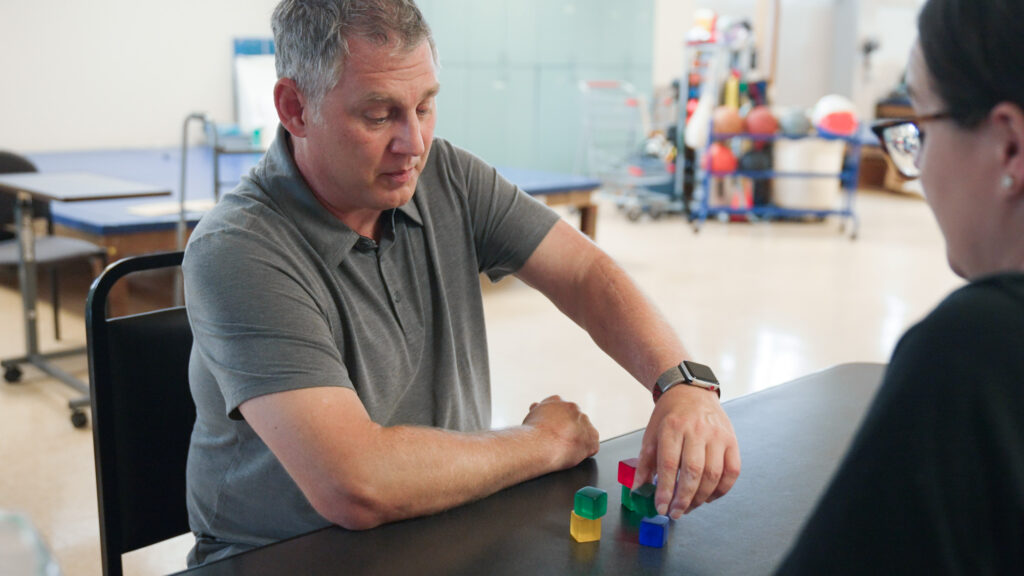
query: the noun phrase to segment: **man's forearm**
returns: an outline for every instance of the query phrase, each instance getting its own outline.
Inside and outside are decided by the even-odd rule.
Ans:
[[[587,239],[563,222],[559,221],[518,274],[520,278],[543,293],[566,315],[585,330],[600,348],[638,380],[649,387],[661,372],[687,357],[684,347],[672,328],[620,266]]]
[[[585,329],[599,347],[645,386],[651,386],[663,370],[689,356],[675,332],[651,302],[621,268],[609,257],[601,253],[592,263],[579,287],[576,309],[570,317]]]
[[[587,239],[563,222],[558,222],[519,272],[519,277],[545,294],[568,316],[587,331],[600,347],[644,385],[651,389],[660,373],[687,357],[686,350],[670,326],[622,269]],[[675,518],[712,498],[728,493],[739,474],[740,460],[734,431],[715,394],[695,387],[678,387],[657,401],[645,431],[636,476],[638,482],[648,482],[657,474],[660,479],[655,498],[658,510]]]
[[[332,521],[348,528],[363,529],[398,520],[431,514],[482,498],[509,486],[557,469],[551,451],[538,432],[525,426],[499,431],[472,433],[460,433],[429,428],[399,427],[377,428],[364,446],[365,453],[357,459],[340,466],[330,501],[313,505]]]
[[[551,397],[533,405],[522,426],[502,431],[465,433],[410,426],[383,427],[371,421],[353,390],[342,388],[308,388],[256,397],[239,406],[246,420],[276,456],[316,510],[327,519],[349,529],[366,529],[388,522],[437,512],[487,495],[524,480],[575,465],[598,450],[597,432],[576,405]]]

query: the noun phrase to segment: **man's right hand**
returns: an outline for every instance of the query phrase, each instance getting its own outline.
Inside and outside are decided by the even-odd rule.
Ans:
[[[575,465],[598,451],[598,433],[576,405],[552,396],[532,406],[521,427],[465,433],[420,426],[381,426],[370,418],[354,390],[340,387],[312,387],[258,396],[240,405],[243,416],[276,456],[319,514],[348,529],[363,530],[388,522],[430,514],[482,498],[511,485]]]
[[[599,435],[586,414],[582,412],[575,403],[565,401],[556,395],[547,398],[538,403],[531,404],[529,412],[523,421],[523,425],[534,430],[544,438],[546,446],[550,445],[552,449],[553,466],[558,470],[573,467],[585,459],[596,454],[599,449]]]

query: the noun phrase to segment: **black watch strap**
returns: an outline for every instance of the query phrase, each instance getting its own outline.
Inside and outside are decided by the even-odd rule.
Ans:
[[[682,384],[699,387],[714,392],[720,397],[721,395],[720,384],[710,367],[692,361],[684,361],[679,364],[670,368],[659,376],[652,391],[655,402],[666,392],[674,386]]]

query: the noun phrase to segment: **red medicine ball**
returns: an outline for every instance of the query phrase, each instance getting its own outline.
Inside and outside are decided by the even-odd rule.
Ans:
[[[777,132],[779,127],[778,121],[767,106],[755,106],[747,115],[746,120],[746,129],[749,133],[756,134],[773,134]]]
[[[709,168],[713,172],[729,173],[737,171],[738,166],[738,162],[735,156],[727,146],[719,142],[715,142],[710,147],[705,163],[705,169]]]

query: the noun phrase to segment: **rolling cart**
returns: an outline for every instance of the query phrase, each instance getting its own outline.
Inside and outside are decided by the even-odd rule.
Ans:
[[[643,98],[631,84],[615,80],[591,80],[581,82],[579,88],[581,95],[583,119],[580,142],[576,154],[574,172],[599,179],[605,192],[614,194],[616,206],[632,220],[636,220],[644,213],[659,215],[672,208],[670,196],[672,174],[665,170],[663,162],[644,153],[643,149],[647,136],[649,123]]]
[[[861,141],[858,136],[839,136],[823,134],[800,136],[778,134],[774,135],[752,134],[718,134],[711,132],[708,145],[698,156],[697,166],[700,174],[701,192],[699,200],[691,215],[691,223],[695,233],[699,231],[705,221],[710,217],[746,216],[749,220],[782,220],[823,219],[829,216],[837,216],[842,219],[840,230],[845,233],[848,225],[851,240],[856,239],[859,228],[859,221],[853,206],[858,179]],[[837,171],[793,170],[774,169],[768,170],[738,170],[730,172],[719,172],[701,168],[712,142],[724,142],[747,141],[756,142],[799,141],[813,139],[845,143],[841,168]],[[713,179],[727,180],[748,179],[754,181],[762,180],[807,179],[820,181],[839,180],[841,192],[838,204],[826,207],[822,206],[801,208],[785,207],[770,203],[760,206],[745,205],[738,207],[729,204],[711,205]]]
[[[839,216],[842,220],[840,230],[845,232],[849,226],[850,239],[856,239],[859,227],[854,202],[859,170],[861,139],[858,135],[841,136],[818,133],[797,135],[777,134],[715,133],[709,109],[701,118],[700,105],[689,122],[706,122],[707,132],[701,135],[699,145],[694,144],[695,156],[677,164],[675,190],[681,197],[684,170],[692,170],[698,184],[693,200],[688,204],[690,224],[696,234],[710,216],[727,220],[741,218],[748,220],[821,220],[829,216]],[[707,163],[712,145],[716,143],[725,144],[737,152],[753,143],[770,143],[777,146],[800,141],[840,142],[843,146],[841,166],[834,169],[775,168],[763,170],[740,170],[725,172],[711,170]],[[713,193],[712,185],[717,182],[732,184],[741,194],[745,180],[753,183],[770,181],[776,186],[787,180],[805,180],[829,184],[837,180],[841,191],[837,202],[829,205],[783,206],[769,202],[755,206],[745,198],[733,204],[728,197],[723,204],[712,204]],[[699,78],[699,88],[691,85],[691,90],[681,89],[678,110],[677,137],[679,149],[683,149],[687,138],[686,98],[699,96],[708,91],[717,96],[720,84],[719,71],[725,68],[728,60],[750,61],[743,53],[750,47],[735,48],[724,44],[707,42],[690,44],[685,49],[683,79]]]

